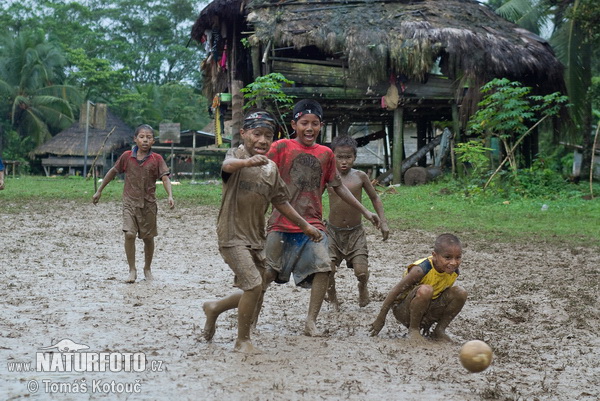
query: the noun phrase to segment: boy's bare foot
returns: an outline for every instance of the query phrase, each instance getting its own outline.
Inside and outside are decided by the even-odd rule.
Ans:
[[[359,307],[366,307],[370,302],[370,298],[367,286],[367,285],[368,284],[360,282],[358,286],[359,292]]]
[[[136,281],[137,277],[137,273],[135,269],[130,269],[130,271],[129,278],[124,282],[129,283],[133,283]]]
[[[240,352],[243,353],[258,353],[262,352],[261,350],[255,347],[254,346],[249,340],[236,340],[235,346],[234,347],[234,351]]]
[[[408,341],[413,345],[419,346],[423,346],[427,344],[427,340],[420,334],[419,330],[411,330],[409,329],[407,336]]]
[[[439,331],[434,330],[431,335],[431,338],[435,339],[437,341],[450,343],[454,343],[455,341],[443,331]]]
[[[307,336],[316,337],[322,336],[321,335],[321,333],[319,333],[316,326],[316,322],[312,320],[307,320],[305,324],[304,334]]]
[[[206,320],[204,328],[202,332],[202,335],[206,341],[210,341],[213,337],[215,333],[216,329],[216,322],[219,315],[214,312],[214,306],[215,302],[205,302],[203,305],[203,310],[206,316]]]
[[[153,276],[151,270],[149,269],[144,269],[144,274],[146,282],[147,281],[151,281],[153,280]]]

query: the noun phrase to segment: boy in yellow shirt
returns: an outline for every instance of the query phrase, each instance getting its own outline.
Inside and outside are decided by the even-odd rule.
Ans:
[[[408,328],[408,339],[414,342],[422,342],[424,338],[420,333],[428,334],[432,326],[436,324],[431,333],[431,338],[443,341],[452,341],[445,331],[450,323],[462,309],[467,299],[467,292],[461,287],[453,285],[459,274],[459,269],[462,259],[462,246],[459,239],[451,234],[442,234],[436,238],[432,256],[421,259],[408,266],[401,281],[391,290],[384,301],[378,316],[371,326],[371,335],[375,337],[379,333],[385,324],[386,315],[391,308],[394,315],[399,322]]]

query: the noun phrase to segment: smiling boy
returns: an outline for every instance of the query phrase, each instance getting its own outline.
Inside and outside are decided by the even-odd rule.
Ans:
[[[277,165],[265,156],[273,140],[276,124],[271,114],[263,110],[255,110],[247,113],[240,133],[244,144],[237,148],[229,150],[222,165],[223,195],[217,223],[217,234],[220,253],[235,275],[234,285],[242,290],[216,301],[204,302],[203,307],[206,317],[203,335],[207,341],[211,340],[215,333],[217,319],[221,313],[234,308],[238,308],[238,335],[233,349],[247,354],[257,351],[250,339],[250,330],[263,290],[263,278],[265,270],[265,215],[270,204],[311,241],[320,241],[323,235],[318,229],[308,224],[292,207],[288,202],[289,196],[285,183],[281,180]]]
[[[423,338],[420,332],[429,333],[431,327],[435,324],[435,328],[431,332],[431,338],[443,341],[452,341],[445,331],[450,323],[462,309],[467,299],[467,292],[461,287],[453,285],[459,274],[459,267],[462,261],[462,246],[458,238],[451,234],[442,234],[436,239],[432,255],[417,261],[408,266],[401,281],[392,289],[385,299],[376,320],[372,323],[370,331],[373,336],[377,335],[384,326],[387,313],[392,309],[394,315],[399,322],[408,328],[408,339],[414,342],[422,344]]]
[[[135,245],[136,235],[144,241],[144,278],[149,281],[153,279],[151,268],[155,245],[154,238],[157,234],[157,216],[156,181],[160,179],[167,193],[169,207],[174,209],[174,203],[169,175],[170,173],[164,159],[159,154],[152,152],[151,148],[154,143],[154,129],[145,123],[136,128],[134,135],[135,146],[130,150],[123,153],[112,168],[107,173],[92,200],[95,205],[100,199],[103,190],[118,174],[125,173],[125,181],[123,193],[123,227],[126,258],[129,266],[129,277],[125,282],[130,283],[136,282],[137,274],[135,259],[136,249]]]
[[[379,228],[379,217],[364,207],[343,184],[336,168],[335,158],[331,149],[316,143],[323,125],[323,111],[319,103],[313,100],[301,100],[294,106],[291,124],[296,135],[295,139],[283,139],[273,143],[267,156],[277,164],[282,178],[286,184],[290,194],[290,204],[304,219],[324,232],[325,228],[322,217],[322,194],[328,185],[338,196]],[[308,241],[307,237],[276,209],[269,220],[266,248],[267,252],[267,282],[287,283],[293,273],[295,285],[311,288],[309,307],[303,334],[310,336],[318,335],[316,321],[327,289],[331,268],[327,240],[316,243]]]

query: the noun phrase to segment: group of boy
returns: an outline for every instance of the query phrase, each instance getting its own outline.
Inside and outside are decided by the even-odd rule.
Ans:
[[[272,282],[287,283],[292,276],[296,285],[312,289],[303,334],[310,336],[319,336],[316,321],[325,298],[339,311],[334,274],[344,260],[358,280],[359,306],[364,308],[370,301],[367,284],[369,277],[366,236],[361,220],[362,215],[381,231],[384,241],[389,237],[389,231],[381,200],[365,172],[352,168],[357,155],[357,141],[346,135],[334,138],[331,148],[316,143],[323,124],[323,110],[315,100],[303,100],[294,105],[291,125],[293,130],[292,139],[274,140],[279,125],[269,112],[257,109],[246,113],[240,133],[244,144],[227,152],[221,170],[223,185],[222,201],[217,223],[217,237],[220,254],[234,273],[234,284],[239,290],[221,299],[203,303],[206,319],[202,337],[209,341],[214,337],[218,315],[230,309],[238,308],[238,332],[234,350],[248,353],[257,351],[250,339],[251,328],[257,323],[266,290]],[[444,330],[460,311],[466,300],[466,291],[454,285],[463,253],[459,239],[450,234],[443,234],[436,239],[432,255],[408,266],[401,281],[392,289],[384,301],[380,312],[370,329],[371,335],[377,335],[384,326],[387,313],[392,309],[394,316],[409,329],[408,337],[418,342],[423,339],[422,333],[441,340],[450,340]],[[135,129],[133,150],[124,153],[106,175],[92,202],[97,203],[105,186],[119,173],[126,173],[123,201],[123,231],[125,235],[125,249],[130,272],[127,282],[134,282],[137,278],[135,264],[135,235],[144,241],[145,259],[144,278],[152,280],[151,265],[156,233],[156,210],[155,181],[161,179],[168,196],[169,207],[174,207],[168,168],[161,156],[150,151],[155,137],[151,127],[143,125]],[[322,194],[328,189],[330,206],[329,221],[325,222],[322,213]],[[375,213],[368,210],[362,203],[363,190],[371,200]],[[265,216],[272,204],[274,210],[266,223]]]

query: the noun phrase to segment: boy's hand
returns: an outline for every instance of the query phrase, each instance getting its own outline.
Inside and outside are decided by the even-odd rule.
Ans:
[[[248,167],[259,166],[263,165],[268,164],[269,160],[266,156],[262,155],[255,155],[247,159],[247,165]]]
[[[93,196],[92,198],[93,204],[97,204],[101,196],[101,192],[97,191]]]
[[[381,221],[380,225],[380,229],[383,237],[383,241],[385,241],[388,239],[389,235],[389,229],[386,221]]]
[[[383,320],[378,317],[370,326],[370,335],[373,336],[377,336],[378,334],[384,326],[385,324],[385,320]]]
[[[312,241],[316,242],[320,242],[323,238],[322,232],[313,226],[311,225],[306,225],[308,226],[303,229],[303,231]]]
[[[380,223],[381,223],[378,215],[369,211],[365,216],[366,220],[367,218],[378,230],[380,227]]]
[[[169,208],[172,209],[174,208],[175,204],[173,197],[172,196],[168,198],[168,200]]]

